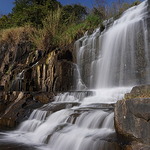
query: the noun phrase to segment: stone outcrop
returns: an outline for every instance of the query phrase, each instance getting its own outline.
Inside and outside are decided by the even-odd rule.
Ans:
[[[19,124],[20,123],[24,120],[27,119],[33,110],[34,109],[38,108],[44,104],[49,102],[53,101],[54,93],[50,92],[19,92],[13,91],[15,92],[0,92],[0,127],[3,128],[8,128],[6,127],[12,128]]]
[[[145,150],[150,149],[150,103],[150,85],[146,85],[148,86],[138,86],[133,88],[131,92],[131,93],[125,95],[125,99],[121,100],[116,103],[115,112],[115,125],[118,135],[120,138],[123,144],[128,144],[131,146],[127,146],[126,149],[136,150],[141,149]]]
[[[41,50],[35,49],[33,42],[29,38],[25,31],[20,34],[19,38],[14,38],[8,37],[7,40],[0,41],[0,126],[13,127],[26,117],[30,111],[38,106],[49,102],[53,100],[54,95],[58,92],[73,90],[73,80],[74,70],[76,67],[73,62],[74,60],[72,45],[67,47],[63,47],[62,49],[55,48],[48,51]],[[21,92],[23,96],[18,98]]]
[[[43,58],[39,61],[34,64],[30,67],[24,69],[20,74],[18,73],[19,76],[17,78],[17,74],[16,76],[12,82],[10,89],[12,91],[42,91],[46,92],[57,91],[67,91],[72,89],[73,87],[73,74],[75,67],[73,63],[72,62],[62,58],[60,61],[59,54],[60,53],[62,53],[57,51],[50,52],[47,56]]]
[[[55,48],[48,51],[40,50],[33,50],[35,49],[33,44],[29,39],[25,32],[21,33],[19,39],[20,40],[14,41],[15,39],[8,38],[8,40],[2,41],[0,43],[0,83],[1,87],[4,86],[4,90],[7,91],[63,91],[67,91],[72,89],[73,87],[73,73],[75,66],[73,63],[73,58],[74,58],[73,54],[72,49],[73,46],[69,46],[61,49]]]

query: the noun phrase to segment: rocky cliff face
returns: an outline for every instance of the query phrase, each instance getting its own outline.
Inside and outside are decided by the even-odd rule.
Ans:
[[[51,101],[53,101],[53,96],[54,98],[55,93],[51,92],[20,92],[14,91],[12,92],[0,92],[0,128],[4,128],[7,127],[12,128],[19,124],[21,122],[29,117],[33,109],[35,109],[41,106],[45,103],[47,103]]]
[[[0,126],[4,126],[13,127],[18,122],[22,120],[31,109],[35,108],[40,105],[52,101],[52,97],[58,92],[73,90],[73,80],[74,70],[76,67],[73,62],[73,58],[72,47],[74,46],[69,46],[65,48],[61,49],[56,49],[46,52],[39,50],[33,50],[34,45],[31,42],[26,35],[26,33],[22,33],[22,37],[18,41],[8,40],[0,42],[0,90],[6,92],[1,92],[0,103]],[[20,97],[21,92],[23,96]]]
[[[70,51],[64,52],[65,54],[63,55],[67,55],[69,52],[70,58],[71,56],[71,61],[69,60],[68,62],[67,58],[59,56],[63,53],[60,50],[60,52],[56,50],[57,51],[55,51],[48,53],[48,55],[35,63],[29,67],[24,68],[22,72],[17,75],[12,82],[10,89],[12,91],[16,90],[23,91],[44,91],[48,92],[65,91],[71,90],[73,87],[73,72],[75,68],[75,67],[72,62],[72,55]]]
[[[124,99],[117,102],[115,109],[115,125],[121,144],[123,144],[125,150],[149,150],[150,148],[150,97],[150,85],[140,85],[142,86],[138,86],[134,87],[130,93],[126,94]],[[143,79],[144,73],[143,67],[146,66],[142,58],[142,54],[140,50],[143,47],[140,41],[136,44],[141,47],[137,52],[137,56],[139,56],[139,64],[137,69],[139,69],[137,74],[140,78],[142,82]],[[147,36],[149,42],[150,41],[150,2],[149,0],[148,1],[149,4],[148,9],[148,14],[145,21],[147,26]],[[148,41],[147,53],[148,57],[150,56],[150,42],[149,43]],[[150,69],[145,67],[146,71]]]
[[[46,54],[39,50],[36,51],[32,51],[32,47],[31,43],[21,41],[21,43],[18,43],[15,47],[11,47],[6,44],[7,43],[1,44],[1,52],[0,57],[1,55],[0,70],[1,74],[0,79],[0,84],[5,87],[6,92],[7,91],[11,90],[12,91],[67,91],[73,88],[73,71],[75,67],[72,62],[73,62],[73,58],[71,50],[53,50],[53,51]]]

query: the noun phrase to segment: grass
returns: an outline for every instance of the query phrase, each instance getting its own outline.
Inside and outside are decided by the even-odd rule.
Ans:
[[[24,26],[26,27],[14,27],[9,29],[1,30],[0,31],[0,41],[1,43],[6,42],[10,44],[16,44],[20,42],[18,41],[26,40],[30,40],[30,33],[31,35],[34,29],[29,26]]]
[[[29,25],[27,25],[23,27],[16,27],[8,29],[2,30],[0,30],[0,43],[5,42],[16,45],[19,41],[24,40],[28,40],[32,42],[36,50],[37,49],[43,50],[45,51],[49,50],[53,50],[53,48],[66,46],[72,43],[83,35],[87,30],[92,29],[93,29],[99,25],[100,23],[98,16],[94,16],[94,15],[89,16],[83,21],[79,23],[71,23],[71,21],[67,24],[63,22],[61,16],[62,11],[59,7],[57,10],[53,11],[49,11],[48,15],[47,16],[43,21],[43,27],[41,28],[36,28]],[[70,20],[74,19],[70,17]]]

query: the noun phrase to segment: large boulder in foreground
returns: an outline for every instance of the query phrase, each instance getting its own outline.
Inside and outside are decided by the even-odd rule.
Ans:
[[[132,93],[126,94],[125,99],[121,100],[116,103],[115,112],[115,124],[116,130],[117,132],[124,144],[131,144],[125,149],[134,150],[145,150],[149,149],[150,150],[150,86],[148,85],[146,86],[138,86],[133,88],[131,92]]]

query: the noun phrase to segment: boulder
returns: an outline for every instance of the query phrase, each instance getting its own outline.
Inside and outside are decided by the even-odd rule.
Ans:
[[[150,96],[150,85],[140,85],[142,86],[137,86],[133,87],[130,93],[125,94],[125,99],[129,99],[140,98],[149,98]]]
[[[25,92],[17,92],[13,91],[15,92],[1,92],[0,95],[0,127],[3,128],[13,128],[20,123],[28,118],[32,111],[34,109],[38,108],[44,104],[49,102],[53,100],[54,93],[45,93],[39,92],[35,93]]]
[[[133,88],[131,92],[131,93],[125,95],[125,99],[121,100],[116,103],[115,110],[115,127],[118,134],[119,138],[123,144],[128,144],[134,142],[136,142],[136,144],[131,144],[130,149],[132,146],[132,150],[137,150],[138,145],[142,145],[143,148],[141,149],[146,150],[143,145],[147,145],[150,146],[150,86],[148,85],[144,86],[138,86]]]

